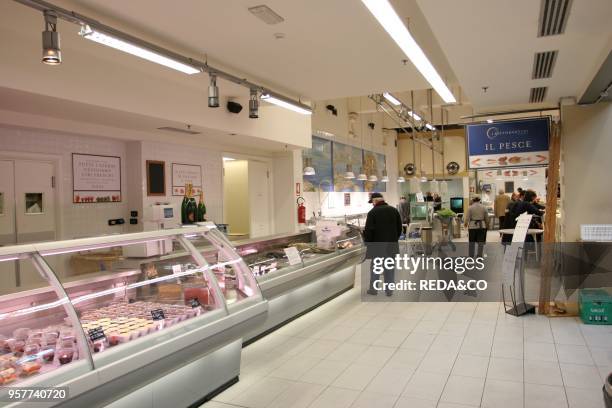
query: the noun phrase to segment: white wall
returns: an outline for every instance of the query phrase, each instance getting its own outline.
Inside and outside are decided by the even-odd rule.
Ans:
[[[249,185],[248,164],[248,160],[236,160],[234,161],[228,161],[224,163],[224,203],[225,207],[224,222],[229,224],[230,233],[237,234],[248,235],[250,231],[249,202]]]
[[[467,170],[466,159],[466,144],[464,134],[464,130],[452,130],[444,132],[444,136],[442,137],[444,153],[444,160],[442,160],[442,155],[437,152],[434,153],[435,171],[437,177],[441,177],[443,172],[446,172],[446,166],[449,162],[454,161],[458,163],[460,167],[458,175],[465,175]],[[398,163],[400,172],[403,172],[403,167],[408,163],[415,163],[417,167],[417,175],[421,176],[421,168],[426,176],[431,177],[432,171],[432,157],[431,150],[427,147],[415,142],[416,150],[415,155],[413,155],[413,142],[404,135],[401,135],[398,141]],[[437,149],[442,149],[442,143],[437,141],[435,143]],[[431,134],[427,132],[416,136],[422,136],[426,139]]]
[[[52,131],[36,130],[4,126],[0,124],[0,156],[11,157],[13,152],[20,154],[37,154],[54,156],[60,163],[58,182],[60,215],[58,224],[60,228],[58,238],[66,239],[115,233],[120,233],[126,231],[126,226],[108,226],[108,219],[125,218],[128,223],[127,212],[128,205],[126,168],[127,156],[125,142],[102,138],[95,138]],[[122,203],[112,203],[72,204],[72,153],[79,153],[116,156],[121,157],[122,171]]]
[[[612,103],[601,103],[583,106],[562,106],[561,165],[562,174],[561,181],[561,232],[563,241],[577,241],[580,237],[580,224],[612,224],[612,191],[609,180],[610,170],[610,154],[612,150]]]
[[[141,178],[140,188],[144,191],[143,195],[144,213],[153,203],[170,201],[179,209],[183,196],[172,196],[172,163],[200,165],[202,170],[202,178],[204,198],[207,209],[206,219],[220,224],[223,219],[222,153],[220,151],[155,142],[141,142],[142,150],[141,156],[142,170],[145,177]],[[146,160],[160,160],[165,161],[166,171],[166,189],[167,195],[164,197],[158,196],[146,197]]]

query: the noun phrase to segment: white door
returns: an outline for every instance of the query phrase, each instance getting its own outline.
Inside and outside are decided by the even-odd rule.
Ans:
[[[0,246],[14,245],[16,243],[15,218],[15,213],[14,208],[15,204],[14,187],[14,161],[8,161],[0,160]],[[0,262],[0,294],[10,293],[16,285],[15,261]]]
[[[15,161],[15,199],[17,234],[17,240],[18,244],[54,240],[56,236],[54,177],[54,166],[51,162],[28,161]]]
[[[269,170],[266,163],[254,161],[248,161],[249,192],[250,232],[250,238],[262,237],[271,234],[271,218],[269,190]]]
[[[56,198],[54,184],[54,166],[51,162],[20,160],[0,160],[0,245],[11,245],[52,240],[56,239]],[[29,260],[0,262],[0,293],[13,293],[17,287],[22,290],[46,285]]]

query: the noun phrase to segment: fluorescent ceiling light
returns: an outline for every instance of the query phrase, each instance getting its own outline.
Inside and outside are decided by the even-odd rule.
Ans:
[[[87,26],[83,26],[79,34],[84,38],[119,50],[176,70],[188,74],[193,74],[200,73],[201,70],[192,66],[167,57],[151,50],[123,40],[102,32],[98,31]]]
[[[261,99],[265,101],[301,114],[308,115],[312,114],[311,110],[302,107],[285,101],[277,98],[269,94],[262,94]]]
[[[394,105],[398,106],[402,104],[399,100],[389,93],[388,92],[384,92],[383,95],[384,98],[388,101]]]
[[[391,5],[388,0],[362,0],[363,3],[402,50],[420,72],[446,103],[456,103],[455,98],[438,73],[420,47],[416,42]]]
[[[435,127],[428,123],[427,124],[426,122],[425,127],[428,129],[432,131],[435,130]]]
[[[236,160],[236,159],[229,157],[223,157],[223,161],[232,161]]]
[[[493,123],[493,120],[491,119],[487,119],[486,122],[490,124],[491,123]]]
[[[408,114],[414,119],[418,121],[421,121],[422,119],[421,117],[412,111],[409,111]]]

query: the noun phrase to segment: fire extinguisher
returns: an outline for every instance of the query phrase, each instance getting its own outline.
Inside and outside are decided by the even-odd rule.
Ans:
[[[298,205],[297,209],[297,213],[298,223],[301,224],[305,224],[306,222],[306,208],[304,204],[305,200],[302,196],[298,197],[296,201]]]

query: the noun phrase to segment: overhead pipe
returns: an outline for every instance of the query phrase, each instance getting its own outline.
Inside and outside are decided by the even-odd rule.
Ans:
[[[205,61],[190,58],[118,30],[89,17],[63,8],[43,0],[13,0],[16,2],[44,13],[46,11],[53,11],[57,17],[69,22],[80,25],[85,25],[120,39],[155,52],[159,54],[199,69],[203,72],[215,75],[228,81],[245,87],[251,89],[255,89],[264,94],[268,94],[278,99],[310,111],[312,108],[298,100],[287,97],[268,88],[211,66]]]

